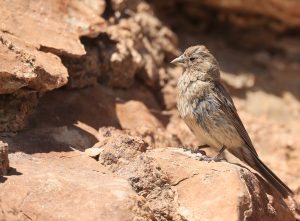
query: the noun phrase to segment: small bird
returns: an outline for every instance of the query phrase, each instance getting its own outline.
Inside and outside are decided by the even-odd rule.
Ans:
[[[260,159],[244,126],[238,114],[232,99],[229,94],[220,81],[220,74],[218,62],[205,46],[198,45],[187,48],[183,54],[172,61],[171,64],[179,64],[184,66],[185,70],[178,80],[177,88],[178,92],[177,99],[177,106],[181,117],[198,139],[206,142],[205,144],[211,147],[219,150],[217,155],[211,158],[207,157],[202,160],[215,161],[219,161],[225,149],[240,160],[248,165],[258,172],[270,183],[285,197],[293,194],[290,188],[279,179]]]

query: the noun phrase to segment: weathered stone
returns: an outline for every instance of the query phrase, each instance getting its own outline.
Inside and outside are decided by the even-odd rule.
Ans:
[[[7,181],[0,185],[0,203],[1,207],[0,218],[2,220],[96,220],[110,221],[108,220],[151,220],[152,215],[144,199],[136,194],[126,180],[112,174],[93,160],[85,156],[78,152],[71,152],[67,153],[55,154],[51,157],[43,155],[35,156],[20,153],[10,154],[11,165],[16,171],[11,173]]]
[[[141,136],[152,148],[181,145],[177,137],[170,135],[172,134],[167,134],[165,129],[161,122],[154,115],[142,102],[138,101],[132,101],[134,100],[126,102],[120,102],[116,104],[116,113],[121,125],[122,129],[128,130],[130,134],[135,135]],[[138,109],[138,114],[136,113]]]
[[[85,149],[85,153],[89,156],[95,158],[97,158],[103,150],[104,149],[102,149],[99,147],[94,147],[93,145],[93,147]]]
[[[6,175],[9,168],[8,150],[8,144],[3,142],[0,139],[0,175]]]
[[[52,90],[66,84],[68,75],[67,70],[62,64],[59,58],[55,55],[39,51],[35,48],[21,40],[11,35],[0,33],[0,94],[17,92],[16,91],[24,87],[38,91],[45,91]]]
[[[147,154],[156,160],[161,168],[168,176],[169,182],[177,192],[178,196],[178,213],[187,220],[268,220],[295,220],[292,212],[282,198],[275,190],[270,188],[267,183],[247,169],[243,167],[225,162],[213,163],[201,162],[190,157],[180,149],[156,149]]]
[[[23,1],[19,0],[15,0],[9,1],[1,0],[1,14],[2,14],[0,22],[1,26],[0,29],[1,31],[17,37],[22,41],[24,41],[32,45],[37,48],[52,50],[58,53],[64,53],[76,56],[83,55],[85,52],[83,47],[80,43],[77,33],[68,27],[66,23],[61,22],[61,18],[60,14],[55,14],[63,4],[59,1],[35,1],[27,0]],[[50,39],[49,36],[53,36]]]
[[[30,114],[36,106],[38,102],[38,93],[34,91],[28,90],[20,90],[12,94],[8,94],[0,95],[0,131],[4,131],[8,132],[11,131],[15,132],[21,129],[25,126],[26,120]]]

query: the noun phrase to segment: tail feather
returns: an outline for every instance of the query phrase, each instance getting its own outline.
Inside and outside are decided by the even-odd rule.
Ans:
[[[293,193],[291,189],[282,181],[260,160],[257,155],[253,153],[250,151],[252,156],[252,160],[253,160],[255,165],[252,164],[254,163],[247,163],[260,173],[266,180],[270,183],[285,197],[286,197],[289,195],[293,195]]]

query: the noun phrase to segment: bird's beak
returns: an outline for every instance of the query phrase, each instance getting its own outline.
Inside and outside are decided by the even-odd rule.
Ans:
[[[183,55],[180,56],[171,61],[170,63],[175,64],[184,64],[185,62],[185,56]]]

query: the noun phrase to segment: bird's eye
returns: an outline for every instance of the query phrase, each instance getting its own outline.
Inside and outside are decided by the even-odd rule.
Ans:
[[[189,59],[191,62],[195,60],[197,58],[193,57],[190,57]]]

